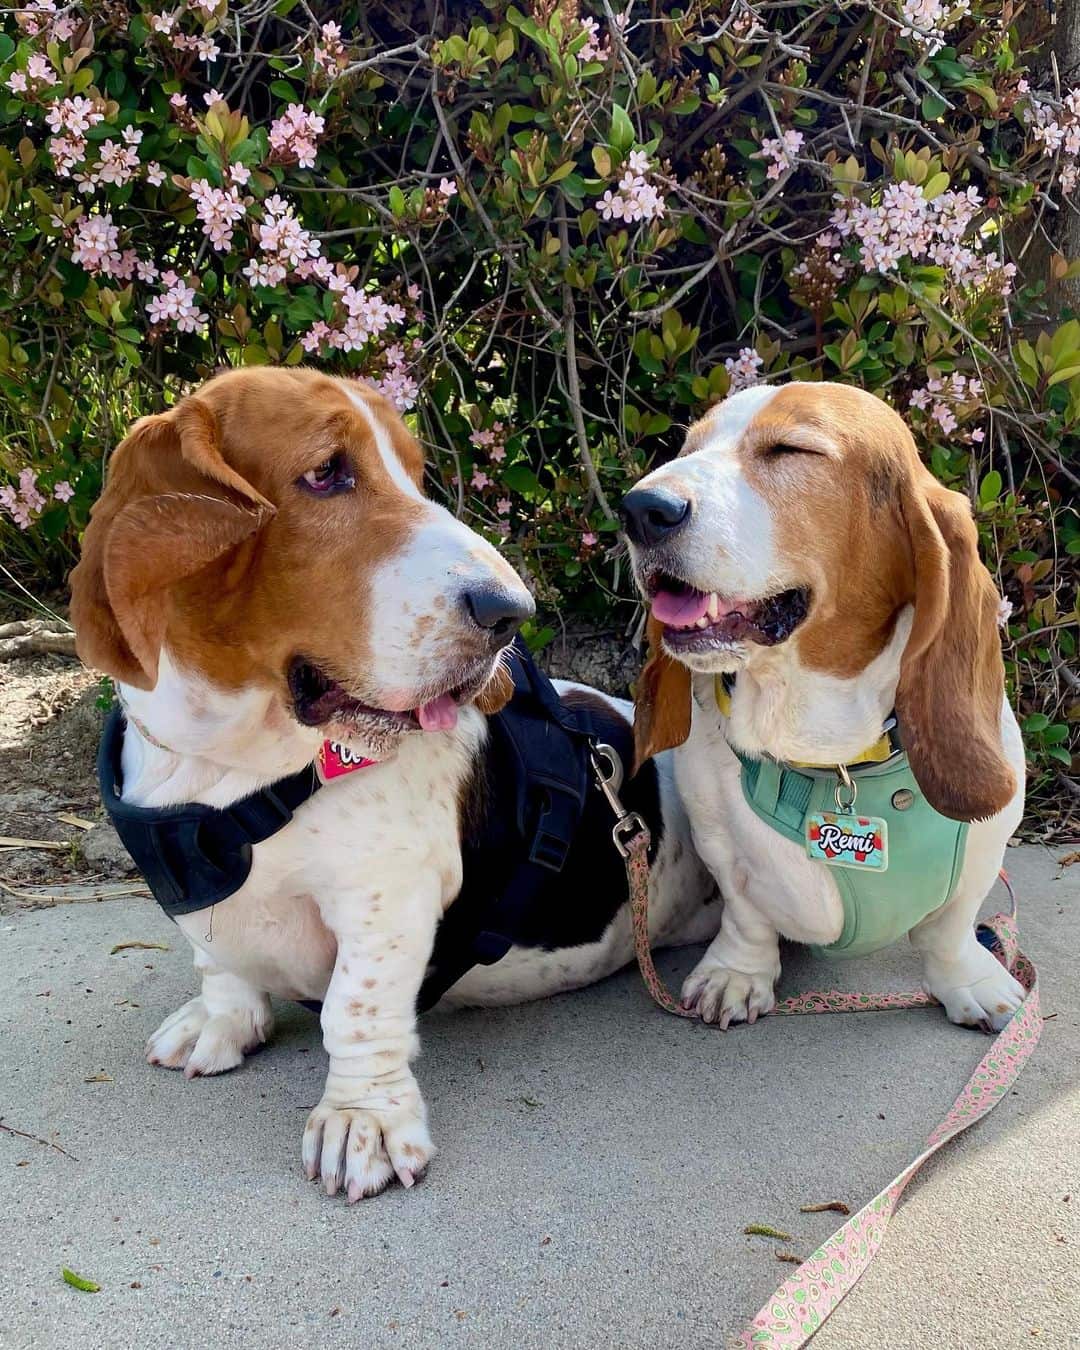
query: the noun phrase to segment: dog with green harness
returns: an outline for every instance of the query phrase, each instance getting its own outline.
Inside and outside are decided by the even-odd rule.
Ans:
[[[622,504],[636,578],[649,604],[650,659],[638,683],[636,735],[639,762],[671,745],[696,847],[725,895],[720,932],[682,988],[683,1003],[721,1025],[754,1020],[773,1006],[781,936],[810,945],[826,957],[864,955],[908,935],[922,957],[924,986],[956,1023],[1000,1029],[1020,1004],[1023,988],[976,938],[974,923],[1023,811],[1024,756],[1017,722],[1006,701],[998,629],[1002,601],[977,552],[977,533],[966,498],[941,486],[921,463],[905,422],[879,398],[845,385],[796,383],[747,389],[728,398],[689,431],[681,456],[645,477]]]

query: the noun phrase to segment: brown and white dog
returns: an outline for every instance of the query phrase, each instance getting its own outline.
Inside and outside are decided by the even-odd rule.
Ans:
[[[676,783],[688,810],[696,848],[723,890],[725,908],[719,933],[683,987],[683,1000],[710,1022],[753,1021],[773,1006],[781,935],[803,943],[831,944],[840,936],[843,910],[832,871],[759,818],[745,802],[734,745],[746,755],[797,764],[846,764],[880,737],[883,722],[894,710],[916,782],[932,808],[954,820],[971,821],[959,878],[949,900],[912,929],[911,940],[922,956],[925,987],[956,1023],[1002,1027],[1021,1001],[1023,989],[973,934],[973,921],[994,880],[1023,808],[1024,756],[1017,722],[1004,697],[996,586],[978,558],[976,532],[966,498],[941,486],[923,465],[903,420],[877,397],[840,385],[796,383],[737,392],[691,428],[680,457],[646,476],[624,499],[636,578],[651,607],[652,656],[640,682],[636,726],[639,760],[676,744]],[[718,711],[716,674],[729,675],[730,714]]]
[[[123,801],[148,809],[195,802],[222,809],[311,763],[324,739],[331,736],[378,763],[329,783],[297,809],[290,823],[254,848],[250,874],[239,890],[215,906],[210,939],[206,911],[177,919],[193,946],[202,992],[164,1021],[148,1042],[148,1060],[196,1077],[232,1069],[271,1033],[270,995],[320,1001],[329,1069],[323,1096],[306,1123],[302,1153],[308,1175],[354,1200],[382,1189],[395,1176],[409,1186],[433,1156],[425,1107],[409,1064],[417,1049],[414,1008],[439,921],[460,888],[466,807],[483,772],[487,721],[510,693],[499,655],[534,605],[519,577],[492,547],[424,495],[422,453],[389,402],[361,384],[308,371],[252,370],[219,375],[167,414],[140,419],[116,452],[72,579],[72,612],[83,660],[115,677],[128,718],[122,745]],[[572,989],[620,968],[633,954],[624,895],[581,893],[565,875],[561,936],[512,950],[497,965],[473,969],[451,992],[456,1003],[512,1002]],[[698,941],[716,932],[718,906],[702,907],[713,885],[694,855],[666,765],[657,776],[665,827],[653,876],[654,932],[660,942]],[[581,850],[584,855],[615,854],[606,832]],[[629,725],[627,706],[609,700],[608,713]]]

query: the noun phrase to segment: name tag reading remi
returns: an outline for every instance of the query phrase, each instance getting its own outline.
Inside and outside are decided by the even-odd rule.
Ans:
[[[888,868],[888,846],[887,823],[883,818],[835,812],[817,812],[808,815],[806,821],[806,849],[809,857],[830,865],[882,872]]]
[[[331,780],[370,766],[378,762],[364,756],[347,745],[336,741],[324,740],[320,748],[316,763],[317,776],[324,784]]]

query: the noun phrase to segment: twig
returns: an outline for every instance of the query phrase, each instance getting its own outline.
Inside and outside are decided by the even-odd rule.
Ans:
[[[12,1135],[27,1139],[53,1149],[72,1160],[78,1162],[79,1160],[72,1154],[56,1143],[40,1137],[17,1129],[8,1125],[0,1119],[0,1130]]]
[[[560,257],[564,276],[562,285],[563,307],[563,323],[565,338],[565,361],[568,396],[580,455],[590,489],[608,520],[615,520],[614,515],[602,487],[590,452],[581,404],[580,380],[577,365],[575,308],[572,287],[565,274],[569,263],[569,242],[565,198],[559,224]]]

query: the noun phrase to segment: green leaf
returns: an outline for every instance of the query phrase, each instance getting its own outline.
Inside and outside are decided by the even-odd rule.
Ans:
[[[537,493],[540,489],[539,483],[531,467],[521,461],[510,466],[501,473],[500,481],[511,490],[521,494]]]
[[[62,1267],[62,1277],[65,1283],[78,1290],[85,1292],[100,1292],[100,1285],[93,1281],[79,1275],[67,1267]]]
[[[625,109],[616,103],[612,109],[612,122],[610,140],[613,147],[624,155],[628,152],[635,143],[636,135],[632,122]]]
[[[396,218],[403,218],[406,211],[406,200],[403,192],[399,186],[395,185],[390,188],[389,195],[389,206],[392,213]]]
[[[979,499],[981,504],[985,506],[995,501],[1000,494],[1002,486],[1002,477],[999,471],[992,470],[983,477],[979,490]]]
[[[290,103],[297,103],[302,101],[294,87],[285,80],[273,80],[269,86],[270,92],[278,98]]]
[[[947,101],[936,94],[928,94],[923,97],[921,104],[921,111],[924,121],[934,122],[940,119],[946,111],[948,107]]]
[[[939,172],[931,177],[922,185],[922,196],[929,201],[934,200],[949,188],[950,180],[949,175],[944,172]]]
[[[1032,733],[1038,733],[1044,731],[1050,724],[1050,718],[1045,714],[1040,712],[1031,714],[1023,721],[1022,725],[1025,732]]]

